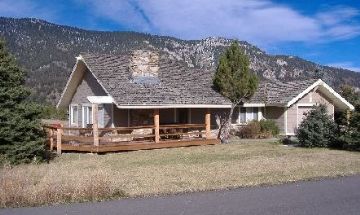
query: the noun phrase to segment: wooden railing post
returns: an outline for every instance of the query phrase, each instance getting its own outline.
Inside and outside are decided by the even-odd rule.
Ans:
[[[54,136],[53,128],[50,128],[49,131],[48,135],[49,134],[50,147],[50,151],[53,151],[54,145],[54,141],[53,134]]]
[[[211,120],[210,109],[208,109],[206,110],[205,119],[205,125],[206,135],[206,139],[210,139],[211,133],[210,127],[211,125]]]
[[[93,125],[93,130],[94,144],[95,146],[99,146],[99,138],[98,121],[98,105],[96,104],[92,104],[92,111],[93,115],[92,113]]]
[[[160,124],[159,113],[159,109],[154,109],[154,125],[155,133],[154,131],[155,135],[155,143],[158,143],[160,140]]]
[[[62,142],[61,137],[62,139],[63,128],[62,130],[63,125],[60,125],[59,129],[58,127],[57,130],[57,154],[60,155],[61,155],[62,150],[61,147]]]

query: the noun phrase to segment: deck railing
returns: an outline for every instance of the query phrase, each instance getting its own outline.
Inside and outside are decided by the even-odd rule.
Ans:
[[[81,128],[45,125],[44,128],[47,132],[48,136],[48,141],[51,151],[56,147],[57,153],[61,154],[63,148],[71,149],[71,147],[82,146],[94,147],[96,148],[110,146],[117,144],[142,144],[146,143],[150,144],[155,143],[159,143],[168,141],[197,140],[201,140],[210,139],[209,130],[208,132],[206,124],[166,124],[157,126],[152,125],[108,128]]]

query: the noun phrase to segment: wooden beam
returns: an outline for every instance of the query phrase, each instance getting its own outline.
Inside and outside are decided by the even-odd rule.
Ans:
[[[60,155],[61,155],[62,149],[62,141],[61,139],[63,131],[62,129],[63,125],[61,124],[59,128],[57,128],[57,154]]]
[[[49,136],[50,146],[50,151],[52,151],[54,147],[54,140],[53,136],[54,134],[53,129],[49,129],[49,134],[48,132]]]
[[[99,146],[99,137],[98,120],[98,104],[92,104],[92,114],[93,126],[93,130],[94,144],[95,146]]]
[[[160,140],[160,124],[159,113],[159,109],[154,109],[154,121],[155,133],[154,131],[155,135],[155,143],[158,143]]]
[[[149,142],[136,142],[134,145],[134,142],[126,143],[114,143],[104,144],[98,147],[91,144],[87,145],[83,144],[79,145],[63,144],[63,151],[70,151],[93,152],[110,152],[123,151],[146,150],[152,149],[169,148],[183,147],[190,146],[207,145],[211,145],[220,144],[220,141],[217,139],[210,139],[208,140],[202,139],[198,140],[194,140],[182,141],[174,140],[176,141],[160,141],[159,143]]]
[[[206,110],[205,119],[205,125],[206,135],[206,139],[210,139],[211,135],[211,129],[210,131],[211,123],[211,118],[210,109],[208,109]]]

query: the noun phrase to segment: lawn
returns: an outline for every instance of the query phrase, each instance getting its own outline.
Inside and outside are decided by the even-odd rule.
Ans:
[[[221,189],[269,184],[276,184],[322,177],[330,177],[356,174],[360,173],[360,153],[336,150],[322,149],[307,149],[288,146],[267,142],[261,142],[241,143],[234,141],[231,144],[170,149],[164,149],[100,155],[84,154],[64,154],[48,164],[34,164],[22,165],[10,168],[5,166],[0,169],[0,207],[14,207],[87,201],[96,201],[115,198],[144,196],[174,193]]]

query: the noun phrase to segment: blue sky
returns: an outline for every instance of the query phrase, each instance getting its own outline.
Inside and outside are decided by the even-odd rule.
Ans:
[[[13,17],[32,17],[44,19],[51,22],[95,30],[130,31],[146,32],[154,34],[172,36],[183,39],[200,39],[212,36],[218,36],[245,40],[259,47],[272,54],[278,54],[295,55],[318,63],[351,69],[360,72],[360,0],[299,0],[295,1],[275,0],[175,0],[65,0],[61,1],[41,0],[0,0],[0,16]]]

